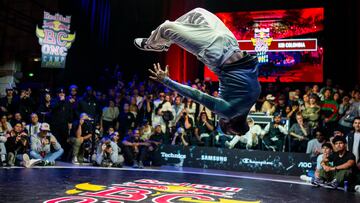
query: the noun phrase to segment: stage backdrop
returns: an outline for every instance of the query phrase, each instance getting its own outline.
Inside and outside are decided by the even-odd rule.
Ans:
[[[306,173],[315,168],[315,163],[312,163],[308,155],[300,153],[290,153],[282,152],[260,151],[256,150],[252,151],[233,149],[220,148],[210,147],[202,147],[192,146],[188,147],[168,145],[162,145],[159,151],[159,155],[163,165],[170,165],[182,167],[189,167],[209,169],[228,170],[232,171],[249,172],[274,174],[298,176]]]

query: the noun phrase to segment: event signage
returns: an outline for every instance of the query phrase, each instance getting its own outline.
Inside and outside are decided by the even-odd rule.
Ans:
[[[308,155],[304,153],[298,153],[278,152],[255,150],[250,151],[246,150],[209,147],[188,146],[190,147],[167,145],[162,145],[160,149],[162,165],[171,165],[181,167],[189,167],[213,169],[247,172],[254,172],[274,174],[299,176],[315,168],[316,163],[312,163]]]
[[[41,64],[42,67],[53,68],[65,68],[66,58],[68,50],[71,46],[75,39],[75,33],[70,35],[70,30],[71,16],[63,16],[57,13],[54,16],[44,10],[44,16],[42,30],[36,25],[36,34],[39,40],[39,44],[41,45],[42,58],[41,59],[42,63]]]
[[[258,59],[259,63],[264,63],[268,62],[268,55],[265,53],[268,51],[269,47],[270,46],[273,39],[273,38],[270,37],[270,29],[268,28],[262,28],[260,29],[256,28],[254,32],[254,38],[251,38],[251,41],[254,47],[254,49],[257,54]]]
[[[74,188],[66,191],[66,195],[60,197],[56,197],[42,202],[45,203],[75,202],[90,203],[101,202],[106,203],[145,202],[162,203],[185,202],[194,203],[259,203],[259,200],[246,200],[246,194],[243,190],[243,188],[225,186],[227,187],[183,182],[166,182],[154,179],[139,179],[131,182],[119,183],[108,185],[100,185],[89,183],[81,183],[74,186]]]
[[[273,39],[270,44],[267,48],[266,52],[272,52],[299,51],[317,51],[317,39],[309,38],[307,39]],[[254,46],[254,42],[251,40],[239,40],[238,42],[241,50],[249,52],[258,52],[260,48],[256,48],[257,45]]]

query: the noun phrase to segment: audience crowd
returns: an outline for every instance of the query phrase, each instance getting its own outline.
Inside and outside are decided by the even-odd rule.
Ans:
[[[150,80],[141,81],[136,77],[128,81],[123,79],[121,72],[116,71],[115,75],[105,79],[106,83],[100,87],[92,86],[81,88],[76,85],[57,88],[30,88],[17,84],[22,88],[7,87],[3,96],[0,100],[0,164],[4,166],[21,165],[27,167],[35,165],[54,165],[56,160],[60,160],[76,164],[89,163],[105,167],[120,167],[126,164],[140,169],[147,165],[159,165],[156,152],[162,144],[190,146],[200,146],[288,152],[306,153],[318,163],[314,184],[319,184],[323,181],[330,182],[334,187],[340,185],[350,177],[354,177],[360,168],[359,160],[360,150],[360,90],[358,86],[348,90],[333,84],[329,78],[325,84],[305,84],[295,87],[282,83],[262,83],[262,94],[251,110],[248,119],[250,130],[244,135],[229,135],[222,133],[217,124],[218,116],[202,105]],[[203,81],[197,79],[193,82],[183,83],[218,97],[217,84],[208,80]],[[269,118],[269,123],[257,122],[258,117]]]

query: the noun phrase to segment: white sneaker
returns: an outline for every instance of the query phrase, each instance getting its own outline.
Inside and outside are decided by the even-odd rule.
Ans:
[[[28,162],[29,164],[27,168],[29,168],[33,166],[34,166],[42,161],[42,159],[32,159]]]
[[[73,156],[72,163],[78,165],[80,164],[76,156],[74,158]]]
[[[169,47],[165,45],[153,46],[151,46],[146,43],[147,39],[148,38],[137,38],[134,40],[134,44],[138,49],[146,51],[152,51],[159,52],[168,51]]]
[[[312,181],[312,178],[306,175],[301,175],[300,178],[302,180],[309,183]]]
[[[355,189],[355,191],[360,193],[360,185],[356,185],[354,189]]]
[[[23,161],[23,165],[27,168],[31,167],[30,166],[30,158],[27,154],[23,154],[22,157]]]
[[[230,149],[234,148],[234,144],[233,146],[229,141],[225,141],[225,143],[224,143],[226,147],[228,147]]]

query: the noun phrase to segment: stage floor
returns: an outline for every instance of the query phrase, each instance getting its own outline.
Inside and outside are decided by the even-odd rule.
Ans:
[[[217,202],[225,203],[258,202],[360,202],[360,193],[353,193],[323,188],[315,188],[309,184],[301,181],[296,177],[260,174],[231,172],[225,171],[184,168],[166,167],[141,169],[123,168],[105,168],[81,166],[77,167],[71,166],[35,167],[30,169],[22,168],[0,168],[0,202],[88,202],[105,202],[109,203],[130,202],[196,202],[200,203]]]

